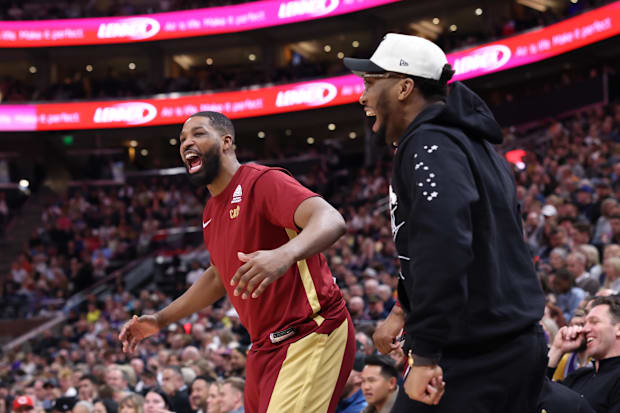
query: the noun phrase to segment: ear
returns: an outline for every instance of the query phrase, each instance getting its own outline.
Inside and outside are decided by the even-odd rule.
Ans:
[[[392,376],[389,380],[390,388],[391,390],[395,390],[397,386],[397,379],[393,377]]]
[[[222,138],[222,148],[224,152],[231,150],[231,149],[234,150],[235,146],[233,138],[231,135],[224,135]]]
[[[398,99],[399,101],[403,101],[409,98],[409,97],[413,92],[415,84],[413,79],[409,78],[406,78],[398,82]]]

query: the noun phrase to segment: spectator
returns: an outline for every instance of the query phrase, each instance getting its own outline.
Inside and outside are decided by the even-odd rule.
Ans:
[[[87,401],[81,400],[75,404],[75,405],[72,410],[72,413],[93,413],[94,408],[93,404]],[[122,413],[143,413],[141,410],[139,411],[135,409],[131,410],[132,409],[124,409],[126,410]],[[120,410],[123,411],[123,409]]]
[[[189,401],[188,391],[184,381],[181,369],[177,366],[169,365],[162,371],[162,388],[170,399],[170,406],[172,411],[176,413],[191,413],[191,409]]]
[[[207,401],[208,411],[210,413],[222,413],[221,398],[221,384],[218,380],[210,385],[209,390]]]
[[[244,408],[243,402],[244,398],[244,389],[245,383],[243,379],[232,377],[225,380],[221,385],[220,396],[221,413],[244,413]]]
[[[209,390],[211,384],[213,380],[204,376],[197,376],[193,381],[191,386],[190,401],[190,405],[193,411],[200,413],[208,413],[207,402]]]
[[[361,373],[364,368],[364,356],[359,353],[356,356],[353,368],[346,383],[335,413],[361,413],[368,404],[361,389]]]
[[[620,296],[598,297],[592,301],[584,326],[563,327],[558,333],[549,351],[548,376],[553,374],[563,354],[578,349],[586,341],[586,354],[594,359],[594,366],[581,368],[568,375],[561,383],[569,388],[578,392],[587,400],[597,413],[617,412],[620,405]]]
[[[17,413],[30,412],[34,409],[34,402],[30,396],[23,395],[15,398],[13,402],[13,411]],[[7,398],[2,398],[5,400]]]
[[[78,388],[78,399],[81,401],[86,401],[90,403],[94,403],[94,400],[98,398],[97,391],[97,382],[95,378],[91,375],[85,375],[80,378]]]
[[[573,312],[585,298],[585,291],[578,287],[573,287],[574,283],[572,275],[566,269],[560,269],[555,275],[553,281],[553,288],[556,295],[556,304],[562,312],[566,321],[570,320]]]
[[[97,399],[94,404],[93,413],[118,413],[118,404],[114,400],[110,399]]]
[[[144,407],[144,413],[162,413],[162,411],[169,411],[171,410],[176,413],[173,409],[171,405],[170,400],[168,396],[162,389],[158,388],[153,388],[147,392],[145,396]]]
[[[591,295],[594,296],[600,287],[599,282],[590,276],[590,275],[586,270],[586,266],[587,260],[585,255],[579,252],[572,252],[567,258],[567,268],[574,280],[577,287],[582,289]]]
[[[144,399],[141,395],[135,394],[131,394],[124,397],[119,404],[119,413],[144,413]]]
[[[613,290],[616,294],[620,293],[620,257],[610,257],[604,260],[604,271],[603,275],[605,288]]]
[[[591,358],[586,353],[587,348],[585,340],[574,352],[564,354],[560,360],[553,376],[553,381],[562,381],[567,375],[580,368],[591,365]],[[578,326],[583,327],[585,324],[586,311],[581,309],[576,309],[569,323],[569,326]]]
[[[126,372],[125,372],[115,365],[108,368],[105,374],[105,381],[108,386],[116,393],[124,392],[128,391],[128,383],[129,379]]]
[[[238,346],[232,350],[231,355],[230,364],[231,368],[230,375],[238,377],[245,378],[246,361],[247,355],[247,350],[243,346]]]
[[[392,360],[385,356],[371,356],[366,358],[364,367],[361,374],[361,388],[364,397],[368,405],[363,411],[363,413],[390,413],[395,402],[398,392],[398,387],[397,382],[398,374]]]

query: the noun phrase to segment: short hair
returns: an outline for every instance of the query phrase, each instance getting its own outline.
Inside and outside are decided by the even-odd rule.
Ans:
[[[573,281],[573,277],[571,273],[564,267],[559,269],[558,269],[556,273],[555,274],[555,278],[559,280],[571,281],[572,282]]]
[[[86,408],[89,412],[93,412],[94,408],[94,405],[88,401],[82,400],[76,403],[73,408],[75,409],[75,407],[80,406],[82,406]],[[137,412],[137,409],[136,410]]]
[[[241,378],[237,377],[229,377],[222,382],[222,386],[226,384],[228,384],[232,387],[236,389],[241,393],[243,394],[244,392],[245,384],[245,380]]]
[[[180,367],[175,365],[168,365],[161,371],[166,370],[171,370],[175,372],[182,380],[183,378],[183,373]]]
[[[609,311],[612,317],[613,323],[614,324],[620,323],[620,295],[614,295],[612,296],[607,296],[597,297],[592,300],[591,309],[596,306],[603,305],[609,305]]]
[[[388,380],[391,378],[398,378],[398,372],[392,359],[386,356],[380,355],[372,355],[365,358],[365,366],[379,366],[381,369],[381,374],[384,378]]]
[[[556,247],[551,250],[550,255],[554,254],[554,253],[559,255],[560,256],[565,260],[566,259],[568,255],[568,251],[564,248],[560,247]]]
[[[87,374],[80,377],[79,381],[88,380],[95,385],[98,385],[99,383],[99,382],[94,376],[90,374]]]
[[[198,375],[200,376],[197,376],[192,380],[190,388],[191,388],[196,381],[201,380],[205,381],[209,385],[215,381],[213,377],[202,375]]]
[[[448,81],[452,78],[455,73],[450,64],[446,63],[442,68],[442,72],[438,80],[425,78],[417,76],[407,76],[414,81],[414,87],[418,89],[422,96],[427,100],[434,101],[445,100],[448,92],[447,85]]]
[[[575,230],[581,233],[586,233],[590,236],[592,231],[592,227],[589,223],[580,221],[576,223],[573,226]]]
[[[146,391],[144,395],[146,397],[147,394],[151,392],[158,394],[163,400],[165,404],[166,408],[170,409],[171,407],[172,409],[171,400],[167,393],[160,387],[155,387]]]
[[[586,256],[582,252],[576,251],[575,251],[570,254],[569,255],[569,259],[571,256],[573,257],[579,262],[582,264],[586,265],[587,264],[587,260]]]
[[[235,140],[235,131],[234,126],[231,120],[226,116],[219,112],[209,111],[202,111],[194,114],[189,117],[203,117],[209,119],[210,125],[223,135],[230,135],[233,139],[233,143]]]

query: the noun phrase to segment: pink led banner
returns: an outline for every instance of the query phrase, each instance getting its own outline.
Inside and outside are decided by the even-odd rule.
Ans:
[[[620,31],[620,1],[550,26],[534,31],[463,51],[449,54],[448,60],[456,71],[454,80],[463,80],[539,61],[618,35]]]
[[[37,21],[0,21],[0,47],[10,48],[88,45],[139,42],[202,36],[243,31],[324,18],[349,13],[396,2],[401,0],[267,0],[232,6],[124,17],[95,18]]]
[[[177,98],[145,99],[126,101],[109,101],[20,105],[0,105],[0,131],[93,129],[98,128],[111,128],[176,124],[184,122],[188,116],[199,111],[211,110],[221,112],[234,119],[290,112],[350,103],[356,101],[363,90],[363,85],[358,77],[350,75],[313,81],[244,91],[185,96]]]
[[[108,101],[13,105],[0,105],[0,131],[66,130],[147,126],[182,123],[188,116],[198,111],[211,110],[222,112],[232,118],[254,117],[352,103],[356,102],[363,91],[362,79],[353,75],[348,75],[306,82],[241,91],[183,96],[178,98],[144,99],[125,101]],[[537,31],[448,55],[448,59],[457,71],[454,80],[463,80],[539,61],[617,35],[620,31],[620,1],[610,5]]]

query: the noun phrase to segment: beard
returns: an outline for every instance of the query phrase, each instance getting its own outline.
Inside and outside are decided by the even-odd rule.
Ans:
[[[211,147],[202,157],[202,168],[197,172],[190,175],[188,171],[190,183],[197,187],[204,187],[212,183],[218,175],[220,170],[221,162],[219,151],[219,143]]]

